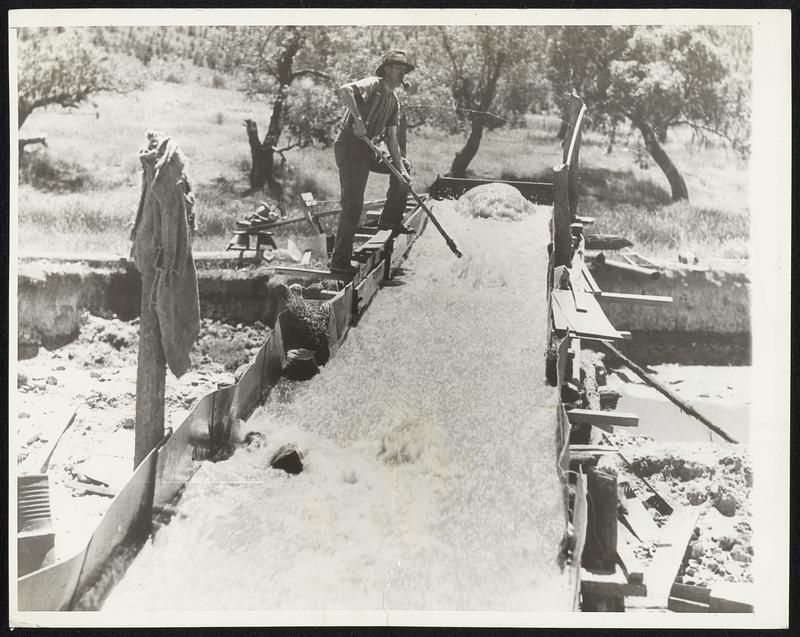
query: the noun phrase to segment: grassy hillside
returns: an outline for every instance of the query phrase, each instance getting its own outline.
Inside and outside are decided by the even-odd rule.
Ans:
[[[21,160],[19,198],[19,248],[24,251],[92,251],[128,254],[128,224],[138,204],[141,176],[137,153],[148,129],[158,129],[175,137],[190,160],[188,172],[195,189],[200,230],[195,242],[195,250],[224,249],[235,219],[251,211],[263,197],[246,194],[249,153],[242,120],[254,117],[263,133],[267,127],[268,104],[250,101],[208,70],[189,66],[172,75],[165,65],[162,81],[152,81],[142,90],[128,95],[98,95],[93,105],[70,111],[61,109],[33,113],[20,135],[46,134],[49,148],[27,153]],[[582,213],[597,217],[596,230],[626,234],[644,254],[674,259],[679,251],[692,251],[703,257],[747,258],[748,217],[748,166],[721,147],[699,149],[687,135],[673,135],[666,147],[686,178],[692,203],[670,204],[667,181],[655,164],[643,168],[635,161],[640,155],[635,135],[623,140],[608,155],[605,141],[591,132],[585,135],[582,150]],[[560,160],[561,150],[555,136],[559,122],[554,118],[530,116],[527,129],[487,132],[471,168],[475,175],[497,178],[542,178]],[[338,198],[338,177],[331,149],[292,150],[288,157],[294,169],[286,173],[287,186],[295,192],[311,191],[333,205]],[[418,190],[425,191],[439,173],[445,173],[464,138],[426,129],[409,132],[409,151]],[[384,197],[387,177],[375,174],[368,184],[366,199]],[[306,231],[300,223],[288,231]]]

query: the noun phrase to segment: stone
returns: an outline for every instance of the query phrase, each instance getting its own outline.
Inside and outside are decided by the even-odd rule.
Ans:
[[[53,376],[49,376],[48,378],[47,376],[46,382],[49,386],[50,385],[54,386],[58,384],[58,382],[57,378]]]
[[[294,445],[289,444],[282,447],[274,454],[270,463],[271,467],[282,470],[290,474],[300,474],[303,470],[302,457]]]
[[[700,489],[692,488],[687,491],[686,494],[687,500],[691,506],[696,506],[705,502],[707,498],[706,492]]]
[[[698,540],[691,543],[690,548],[692,558],[697,558],[701,557],[705,554],[706,550],[705,544],[702,540]]]
[[[736,561],[746,563],[751,561],[751,556],[741,546],[737,546],[732,549],[731,554],[731,558]]]
[[[724,551],[729,551],[738,543],[738,539],[732,536],[724,535],[718,538],[718,543],[720,547]]]
[[[242,377],[249,367],[251,363],[246,363],[241,365],[235,370],[234,375],[234,383],[237,383]]]
[[[121,428],[128,430],[134,429],[135,425],[135,418],[131,417],[125,417],[121,422]]]
[[[715,508],[723,515],[727,517],[733,517],[736,513],[738,504],[735,497],[729,493],[721,493],[716,499],[714,503]]]
[[[28,379],[27,375],[21,372],[17,372],[17,386],[20,387],[26,386],[28,383]]]

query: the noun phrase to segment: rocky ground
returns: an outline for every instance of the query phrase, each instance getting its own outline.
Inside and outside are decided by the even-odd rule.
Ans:
[[[639,493],[649,493],[640,478],[646,479],[656,491],[674,505],[701,508],[698,522],[688,547],[677,581],[686,584],[710,587],[719,582],[753,582],[752,561],[753,557],[751,515],[752,465],[747,447],[722,443],[663,443],[641,436],[618,433],[608,437],[620,450],[629,464],[623,463],[619,457],[609,456],[607,461],[616,465],[619,480],[628,479]],[[644,565],[649,561],[655,548],[645,544],[635,550]],[[655,507],[647,509],[657,524],[662,525],[666,518]]]
[[[133,460],[138,320],[126,322],[114,318],[106,319],[86,314],[77,340],[52,352],[42,348],[35,358],[17,362],[17,389],[14,408],[17,415],[16,453],[19,473],[38,473],[46,456],[77,407],[76,418],[56,446],[49,464],[52,515],[56,538],[55,555],[61,558],[71,555],[82,546],[111,501],[111,497],[85,493],[82,486],[87,482],[106,486],[111,494],[125,483],[133,468]],[[264,325],[234,326],[204,319],[191,356],[193,368],[178,380],[167,371],[165,426],[178,426],[199,397],[217,388],[218,384],[233,382],[235,370],[253,358],[269,332]]]

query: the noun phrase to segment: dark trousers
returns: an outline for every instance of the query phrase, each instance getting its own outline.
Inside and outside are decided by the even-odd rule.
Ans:
[[[331,258],[331,267],[348,267],[351,261],[354,235],[360,224],[367,181],[370,172],[388,173],[388,169],[383,166],[370,148],[350,131],[346,130],[339,135],[334,145],[335,158],[339,173],[342,210],[339,217],[333,252]],[[389,185],[379,224],[395,224],[402,221],[407,199],[407,192],[402,182],[390,173]]]

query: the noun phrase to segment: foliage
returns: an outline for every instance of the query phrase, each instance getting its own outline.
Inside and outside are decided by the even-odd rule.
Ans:
[[[749,150],[750,120],[749,52],[751,47],[749,30],[742,27],[680,26],[659,27],[640,26],[566,26],[549,29],[548,74],[562,108],[567,95],[574,90],[584,98],[595,124],[604,129],[612,141],[621,122],[628,120],[642,133],[646,148],[664,172],[670,183],[674,199],[689,197],[684,180],[661,146],[666,140],[670,129],[682,126],[691,127],[697,139],[706,140],[711,135],[725,139],[733,149],[746,157]]]
[[[104,91],[125,91],[137,85],[121,78],[102,51],[93,45],[85,31],[77,29],[61,29],[24,29],[18,40],[18,108],[20,129],[34,110],[53,105],[69,108],[75,108],[95,94]]]

